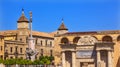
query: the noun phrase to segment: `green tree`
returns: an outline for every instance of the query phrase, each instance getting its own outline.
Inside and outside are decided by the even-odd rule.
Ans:
[[[5,61],[2,59],[0,59],[0,63],[3,63]]]

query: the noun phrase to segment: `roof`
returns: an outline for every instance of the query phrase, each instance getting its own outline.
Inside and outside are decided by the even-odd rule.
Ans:
[[[68,30],[64,24],[63,21],[62,23],[58,29],[59,30]]]
[[[69,32],[62,35],[66,35],[77,34],[83,35],[90,34],[119,34],[120,32],[120,30],[112,30],[108,31],[94,31],[82,32]]]
[[[53,31],[55,32],[48,33],[52,36],[53,36],[58,33],[56,32],[58,31]]]
[[[22,9],[22,14],[20,18],[19,18],[17,22],[28,22],[28,19],[25,17],[24,12]]]
[[[53,38],[53,36],[48,33],[35,31],[32,31],[33,37],[34,35],[39,36],[48,37]]]
[[[48,37],[52,38],[53,36],[48,33],[35,31],[32,31],[33,36],[37,36]],[[18,30],[8,30],[6,31],[0,31],[0,35],[8,36],[11,35],[16,35]],[[29,32],[30,32],[30,31],[29,30]]]
[[[5,31],[0,31],[0,35],[6,36],[9,35],[16,35],[17,31],[18,30],[9,30]]]

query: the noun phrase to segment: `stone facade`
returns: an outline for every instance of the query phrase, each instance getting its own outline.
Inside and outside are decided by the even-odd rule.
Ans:
[[[120,48],[119,50],[120,44],[119,46],[120,38],[120,31],[97,31],[99,32],[95,31],[97,32],[68,32],[64,34],[60,35],[56,35],[55,38],[56,42],[55,40],[55,48],[58,48],[54,51],[59,52],[60,55],[58,57],[56,54],[56,59],[54,60],[58,61],[59,60],[58,64],[59,63],[60,63],[64,66],[62,67],[118,67],[120,66],[116,66],[119,64],[118,59],[119,61],[120,52]],[[69,59],[66,58],[70,57],[69,58]],[[58,49],[60,50],[57,50]]]
[[[37,59],[41,56],[54,56],[55,60],[54,61],[55,65],[61,65],[64,67],[120,67],[120,32],[119,30],[109,31],[102,31],[84,32],[68,32],[68,29],[65,27],[64,22],[62,19],[62,23],[56,32],[48,33],[40,32],[36,31],[32,31],[33,38],[35,39],[35,48],[37,49],[38,53],[36,56],[36,60]],[[25,16],[23,11],[22,14],[20,18],[18,19],[17,24],[17,30],[1,31],[0,34],[0,58],[4,59],[15,58],[21,58],[26,59],[26,50],[28,47],[28,41],[30,34],[29,26],[29,22]]]
[[[3,51],[0,51],[0,57],[2,57],[4,59],[17,58],[21,58],[26,59],[26,50],[28,47],[28,41],[30,34],[29,26],[29,22],[27,18],[25,17],[24,12],[25,11],[22,11],[22,15],[20,17],[17,22],[17,30],[16,30],[0,31],[0,36],[1,34],[0,39],[0,49]],[[39,59],[40,56],[54,56],[53,52],[54,53],[53,49],[54,47],[54,37],[48,33],[40,32],[36,31],[32,31],[33,38],[35,39],[34,43],[35,42],[36,51],[37,49],[38,53],[35,58],[38,59]],[[3,39],[2,37],[3,35]]]
[[[4,38],[1,34],[0,36],[0,58],[3,59],[4,59]]]

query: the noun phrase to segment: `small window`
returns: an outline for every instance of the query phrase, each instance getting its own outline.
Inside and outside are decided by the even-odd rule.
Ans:
[[[16,53],[18,48],[16,45],[15,48]]]
[[[36,38],[36,43],[37,45],[38,38]]]
[[[0,59],[3,59],[3,55],[2,56],[1,54]]]
[[[26,37],[26,43],[28,43],[28,37]]]
[[[50,50],[50,56],[53,56],[53,52],[54,51]]]
[[[20,38],[20,41],[22,41],[22,38]]]
[[[20,53],[22,53],[22,48],[20,48]]]
[[[47,45],[47,39],[46,41],[46,47]]]
[[[3,49],[2,48],[4,47],[1,46],[1,52]]]
[[[41,49],[41,56],[43,56],[43,49]]]
[[[37,59],[37,55],[35,55],[35,59]]]
[[[13,51],[11,46],[10,48],[10,52],[12,52]]]
[[[43,41],[41,39],[41,47],[43,45]]]
[[[20,59],[23,59],[23,57],[20,57]]]
[[[50,47],[52,47],[52,42],[50,40]]]
[[[13,57],[10,57],[10,59],[13,59]]]

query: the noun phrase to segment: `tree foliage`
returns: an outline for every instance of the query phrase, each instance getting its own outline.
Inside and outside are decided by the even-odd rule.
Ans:
[[[8,59],[4,60],[0,59],[0,63],[2,63],[6,65],[12,65],[16,64],[21,65],[29,65],[33,64],[34,65],[39,65],[37,64],[41,65],[40,64],[44,65],[48,65],[52,63],[51,62],[55,59],[54,58],[53,56],[40,56],[40,58],[32,62],[31,60],[21,59]]]

